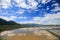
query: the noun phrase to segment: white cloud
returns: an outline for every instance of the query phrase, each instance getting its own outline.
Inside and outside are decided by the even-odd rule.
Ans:
[[[41,3],[46,3],[46,0],[40,0],[43,2]]]
[[[1,18],[8,21],[12,20],[16,20],[16,18],[21,19],[26,19],[28,17],[19,16],[21,17],[13,16],[8,17],[6,16],[0,16],[0,18]]]
[[[9,18],[4,16],[0,16],[0,18],[1,18],[8,21],[13,20]]]
[[[27,6],[25,2],[21,2],[19,5],[20,7],[24,8],[28,7]]]
[[[27,21],[29,22],[24,21],[26,22],[19,22],[17,23],[24,24],[30,24],[34,22],[30,21]]]
[[[47,8],[48,11],[50,9],[48,5]]]
[[[45,17],[41,18],[43,17],[32,17],[34,18],[30,21],[26,22],[18,22],[22,24],[33,23],[38,24],[49,25],[59,25],[60,23],[60,13],[56,13],[58,14],[45,14]]]
[[[19,4],[15,6],[19,6],[23,8],[29,9],[32,8],[30,9],[35,9],[38,3],[34,0],[27,0],[27,1],[28,3],[27,5],[25,1],[26,1],[26,0],[22,0],[18,2],[17,0],[14,0]]]
[[[17,0],[19,1],[15,0],[13,0],[17,2],[17,4],[18,4],[24,1],[25,0]]]
[[[46,0],[46,3],[50,2],[52,0]]]
[[[47,14],[45,18],[43,19],[48,22],[44,23],[46,24],[49,24],[60,25],[60,13],[56,13],[58,14]]]
[[[9,14],[7,13],[0,13],[0,14],[5,15]]]
[[[14,19],[18,17],[15,16],[10,16],[10,18]]]
[[[21,19],[26,19],[27,17],[20,16],[22,17],[17,17]]]
[[[55,6],[54,9],[50,10],[53,12],[55,12],[60,11],[60,8],[58,3],[55,3],[51,6]]]
[[[38,0],[39,3],[45,4],[51,1],[52,0]]]
[[[60,4],[56,3],[51,6],[58,6]]]
[[[8,21],[12,20],[16,20],[14,19],[18,17],[15,16],[12,16],[8,17],[4,16],[0,16],[0,18],[1,18]]]
[[[32,5],[32,8],[37,8],[35,7],[39,4],[34,0],[31,0],[30,5]]]
[[[7,7],[11,6],[11,2],[10,1],[12,0],[1,0],[0,6],[1,4],[2,6],[2,8],[9,8]]]
[[[50,11],[54,12],[59,11],[60,11],[60,7],[56,6],[58,7],[56,7]]]
[[[27,10],[21,9],[19,10],[15,13],[22,14]]]
[[[24,2],[22,2],[19,4],[15,6],[19,6],[23,8],[28,9],[31,7],[29,6],[23,1]]]
[[[16,13],[21,14],[25,13],[23,12],[25,11],[19,11]]]

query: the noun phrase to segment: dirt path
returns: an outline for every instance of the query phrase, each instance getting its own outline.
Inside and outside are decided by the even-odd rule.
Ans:
[[[6,40],[57,40],[58,38],[46,31],[41,31],[37,33],[26,34],[28,35],[22,36],[16,35],[11,37],[7,37]]]

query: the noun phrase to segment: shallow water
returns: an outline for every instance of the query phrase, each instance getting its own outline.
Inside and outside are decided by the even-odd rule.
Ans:
[[[58,34],[56,35],[60,35],[60,29],[56,30],[49,30],[52,32]]]
[[[45,30],[49,30],[53,32],[60,34],[60,29],[58,29],[56,30],[56,26],[55,29],[51,27],[50,29],[49,27],[30,27],[30,28],[19,28],[19,29],[15,29],[15,30],[9,30],[9,31],[2,32],[1,34],[4,34],[5,37],[8,36],[9,38],[7,40],[9,39],[10,40],[10,37],[13,39],[13,38],[18,38],[19,36],[22,36],[23,39],[25,35],[29,35],[30,38],[30,34],[32,38],[36,37],[38,39],[40,38],[41,39],[42,36],[42,39],[45,38],[46,35],[46,38],[47,38],[46,40],[50,38],[51,40],[56,39],[56,37],[47,31]],[[39,38],[36,37],[38,34]],[[19,38],[19,40],[21,39]],[[18,36],[16,37],[16,36]],[[14,37],[12,38],[12,37]],[[26,36],[27,37],[27,36]],[[28,38],[27,39],[28,39]]]

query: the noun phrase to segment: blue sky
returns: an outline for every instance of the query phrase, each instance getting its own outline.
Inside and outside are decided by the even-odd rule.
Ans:
[[[0,0],[0,18],[4,19],[8,21],[12,20],[16,22],[21,24],[32,23],[38,24],[49,25],[53,25],[51,24],[56,25],[60,25],[60,3],[59,5],[60,1],[58,0]]]

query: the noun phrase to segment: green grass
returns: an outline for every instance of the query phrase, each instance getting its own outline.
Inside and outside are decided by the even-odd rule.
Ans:
[[[6,40],[5,37],[4,37],[0,35],[0,40]]]
[[[0,40],[4,40],[3,39],[0,35]]]

